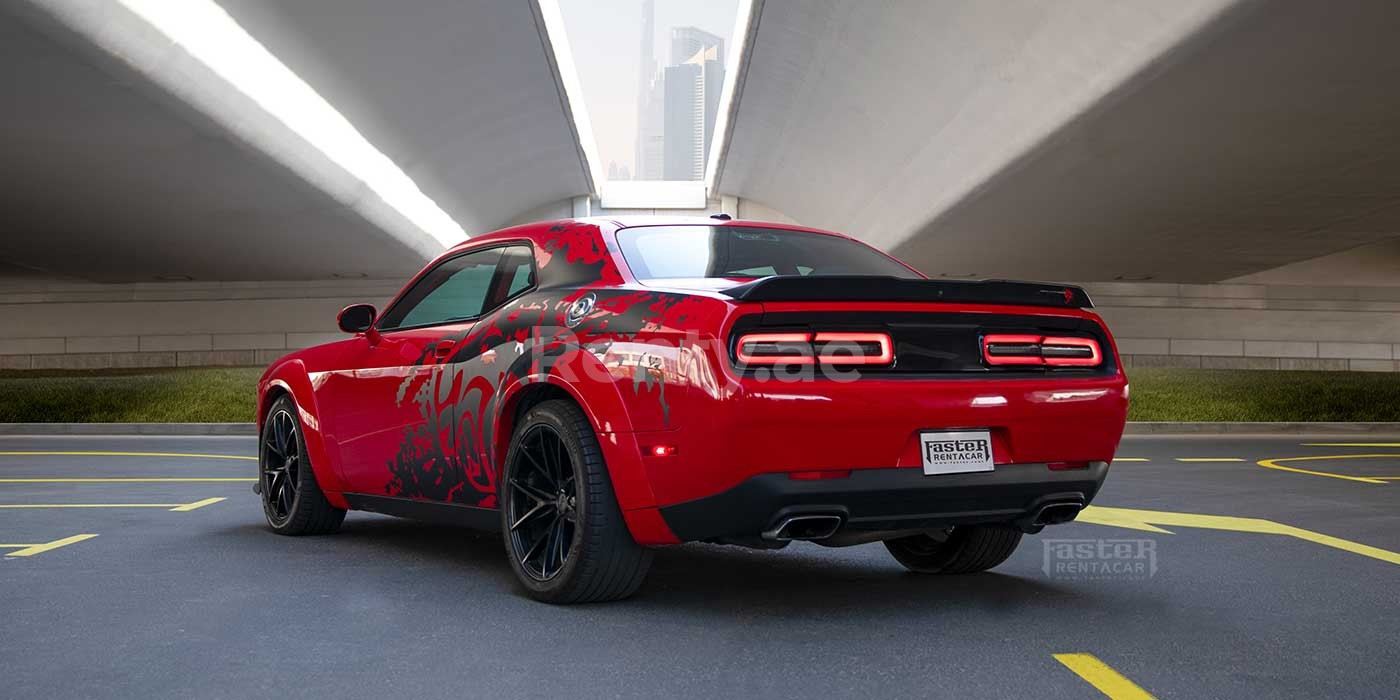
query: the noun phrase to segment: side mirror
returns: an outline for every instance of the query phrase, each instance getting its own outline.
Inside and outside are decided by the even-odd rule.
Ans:
[[[338,315],[338,328],[344,332],[353,334],[364,333],[371,329],[377,316],[377,309],[371,304],[356,304],[345,307]]]

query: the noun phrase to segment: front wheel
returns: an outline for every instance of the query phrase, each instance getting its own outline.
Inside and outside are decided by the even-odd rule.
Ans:
[[[631,596],[640,585],[651,563],[651,551],[634,542],[619,509],[598,441],[585,414],[572,402],[552,399],[529,410],[517,426],[508,453],[502,481],[502,523],[505,545],[513,571],[531,597],[550,603],[577,603],[615,600]]]
[[[297,415],[297,409],[291,398],[282,395],[273,403],[264,422],[260,438],[258,488],[267,522],[274,532],[285,535],[330,534],[338,530],[346,514],[346,510],[333,507],[322,493],[309,460]]]
[[[991,526],[958,526],[937,533],[913,535],[884,541],[885,546],[898,562],[913,572],[935,574],[961,574],[985,571],[1001,564],[1014,552],[1022,537],[1022,533],[1008,528]]]

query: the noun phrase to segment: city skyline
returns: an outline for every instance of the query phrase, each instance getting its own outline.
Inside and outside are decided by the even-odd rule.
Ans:
[[[638,139],[642,114],[639,98],[650,81],[648,76],[670,64],[672,46],[670,29],[691,27],[717,37],[729,45],[739,5],[738,0],[708,0],[704,3],[681,0],[561,0],[560,4],[582,90],[582,96],[591,120],[598,154],[606,173],[626,170],[633,179],[640,176]],[[650,35],[655,62],[650,68],[642,65],[643,34]],[[654,19],[648,32],[643,27],[644,7],[648,1],[654,6]],[[717,106],[717,88],[710,92]],[[728,57],[728,45],[720,60]]]

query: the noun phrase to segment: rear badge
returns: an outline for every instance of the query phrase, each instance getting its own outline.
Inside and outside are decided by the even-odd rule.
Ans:
[[[596,301],[596,296],[590,292],[581,297],[571,304],[566,311],[565,318],[565,325],[570,328],[574,327],[593,311]]]

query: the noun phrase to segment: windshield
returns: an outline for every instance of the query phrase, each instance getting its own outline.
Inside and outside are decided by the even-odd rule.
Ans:
[[[918,279],[914,272],[870,247],[841,237],[815,233],[777,229],[724,226],[683,225],[678,226],[638,227],[619,230],[617,237],[624,257],[638,280],[685,278],[756,278],[777,275],[876,275]]]

